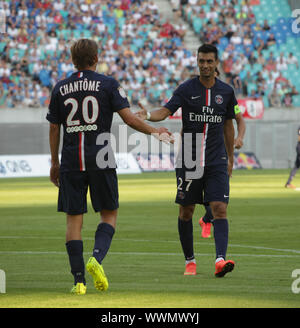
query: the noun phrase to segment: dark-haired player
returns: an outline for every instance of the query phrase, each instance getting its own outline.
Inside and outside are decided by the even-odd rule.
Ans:
[[[238,132],[237,136],[234,141],[234,146],[237,150],[238,149],[242,148],[243,144],[243,140],[245,135],[246,127],[245,122],[243,116],[239,107],[235,107],[235,118],[237,125],[237,132]],[[200,218],[199,223],[199,224],[201,228],[201,236],[204,238],[210,238],[211,236],[211,231],[213,216],[211,209],[209,205],[204,205],[205,209],[205,214]],[[217,67],[216,70],[215,77],[219,77],[220,73]]]
[[[50,179],[59,188],[58,211],[65,212],[67,217],[66,246],[72,273],[74,277],[74,285],[71,291],[76,294],[86,294],[85,270],[83,256],[83,244],[81,236],[81,232],[83,221],[83,214],[87,212],[87,202],[86,198],[88,187],[90,191],[91,201],[95,212],[100,212],[101,219],[96,231],[93,253],[86,266],[88,272],[92,275],[96,289],[104,292],[108,287],[108,282],[101,263],[109,250],[116,226],[118,204],[118,186],[114,156],[109,141],[111,126],[114,112],[118,113],[126,124],[139,131],[146,134],[156,134],[160,140],[170,141],[170,134],[166,128],[154,128],[135,116],[130,110],[128,101],[124,91],[116,80],[95,72],[98,61],[98,47],[94,41],[87,39],[81,39],[72,44],[71,51],[72,61],[78,71],[74,73],[68,78],[57,83],[52,92],[47,119],[50,123],[50,140],[51,160]],[[59,159],[60,126],[63,125],[63,143],[61,163]]]
[[[300,167],[300,126],[298,129],[298,140],[296,148],[296,160],[294,166],[290,172],[289,178],[288,179],[285,185],[286,188],[296,189],[296,186],[295,186],[291,183],[297,172]]]
[[[226,255],[228,243],[228,231],[227,206],[229,199],[229,178],[232,174],[234,141],[234,128],[232,120],[235,116],[235,109],[238,105],[232,87],[221,81],[215,77],[215,71],[219,61],[217,48],[209,44],[204,44],[198,48],[197,61],[200,75],[184,82],[176,89],[171,98],[163,107],[150,113],[141,105],[142,110],[136,114],[141,118],[153,121],[161,121],[173,114],[181,107],[183,128],[181,165],[177,165],[176,171],[177,181],[177,190],[176,201],[179,205],[178,230],[181,243],[186,262],[184,275],[196,275],[196,265],[193,246],[193,229],[192,218],[196,204],[209,204],[212,210],[216,251],[215,272],[215,277],[221,277],[234,269],[234,261],[226,259]]]

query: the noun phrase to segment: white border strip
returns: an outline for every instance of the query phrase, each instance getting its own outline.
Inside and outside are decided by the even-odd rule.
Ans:
[[[229,244],[228,248],[232,247],[236,247],[250,249],[254,249],[267,250],[281,252],[293,253],[298,254],[300,255],[300,250],[288,249],[275,248],[260,246],[245,245],[235,244]],[[176,241],[168,240],[170,241],[160,240],[155,240],[133,239],[121,239],[116,238],[113,240],[118,241],[130,242],[153,243],[174,243],[178,244],[179,242],[180,241]],[[39,239],[42,237],[38,236],[0,236],[0,239]],[[214,242],[210,242],[203,241],[199,242],[194,242],[195,245],[215,245]],[[59,240],[63,241],[65,237],[47,237],[43,236],[43,239],[54,240]],[[94,240],[94,238],[92,237],[84,237],[84,240]],[[53,252],[53,254],[58,253],[58,254],[61,252]],[[156,253],[152,253],[155,254],[164,254],[163,253]],[[123,254],[130,254],[128,253],[120,253]],[[4,252],[0,251],[0,254]],[[43,254],[43,252],[40,253]]]

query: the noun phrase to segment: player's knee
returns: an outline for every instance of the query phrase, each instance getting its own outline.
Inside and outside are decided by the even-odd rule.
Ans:
[[[227,216],[227,204],[222,202],[213,202],[215,203],[211,203],[211,207],[214,218],[226,218]]]
[[[188,221],[192,218],[194,211],[195,206],[193,205],[189,205],[191,206],[180,206],[179,211],[179,215],[180,219],[185,220],[183,221]]]
[[[101,221],[102,223],[106,223],[111,225],[114,228],[116,228],[117,216],[117,210],[102,210],[100,213]]]

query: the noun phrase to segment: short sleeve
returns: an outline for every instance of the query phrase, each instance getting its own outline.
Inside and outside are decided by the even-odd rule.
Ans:
[[[111,90],[111,98],[112,110],[115,112],[125,108],[130,107],[129,100],[128,102],[127,96],[125,91],[116,80],[114,80],[112,81]]]
[[[51,123],[57,124],[61,124],[62,123],[61,121],[59,109],[58,93],[53,89],[51,96],[50,102],[48,108],[48,112],[46,116],[46,119]]]
[[[240,109],[236,98],[233,90],[232,89],[232,94],[227,106],[226,119],[234,119],[236,115],[240,112]]]
[[[173,115],[178,109],[178,108],[182,107],[183,104],[182,97],[180,94],[178,87],[174,92],[172,96],[169,100],[164,106],[166,108],[170,110],[172,114]]]

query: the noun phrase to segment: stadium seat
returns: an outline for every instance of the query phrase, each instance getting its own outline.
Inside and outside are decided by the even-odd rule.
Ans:
[[[285,25],[286,24],[286,20],[285,17],[278,17],[277,20],[277,24],[280,25]]]
[[[0,52],[2,53],[4,50],[6,46],[6,42],[0,42]]]
[[[253,72],[256,73],[261,71],[262,69],[262,65],[258,63],[255,63],[252,67]]]
[[[265,95],[263,97],[263,103],[265,108],[268,108],[269,106],[269,102],[268,97],[269,96]]]
[[[196,33],[199,33],[202,27],[202,20],[199,18],[194,18],[192,23],[193,25],[193,27]]]
[[[293,96],[292,101],[293,105],[297,107],[300,107],[300,95],[295,95],[297,96]]]
[[[29,74],[32,75],[33,73],[34,63],[29,63],[28,68]]]
[[[63,19],[67,19],[67,18],[69,14],[69,12],[64,10],[61,10],[59,11],[61,15],[63,18]]]

